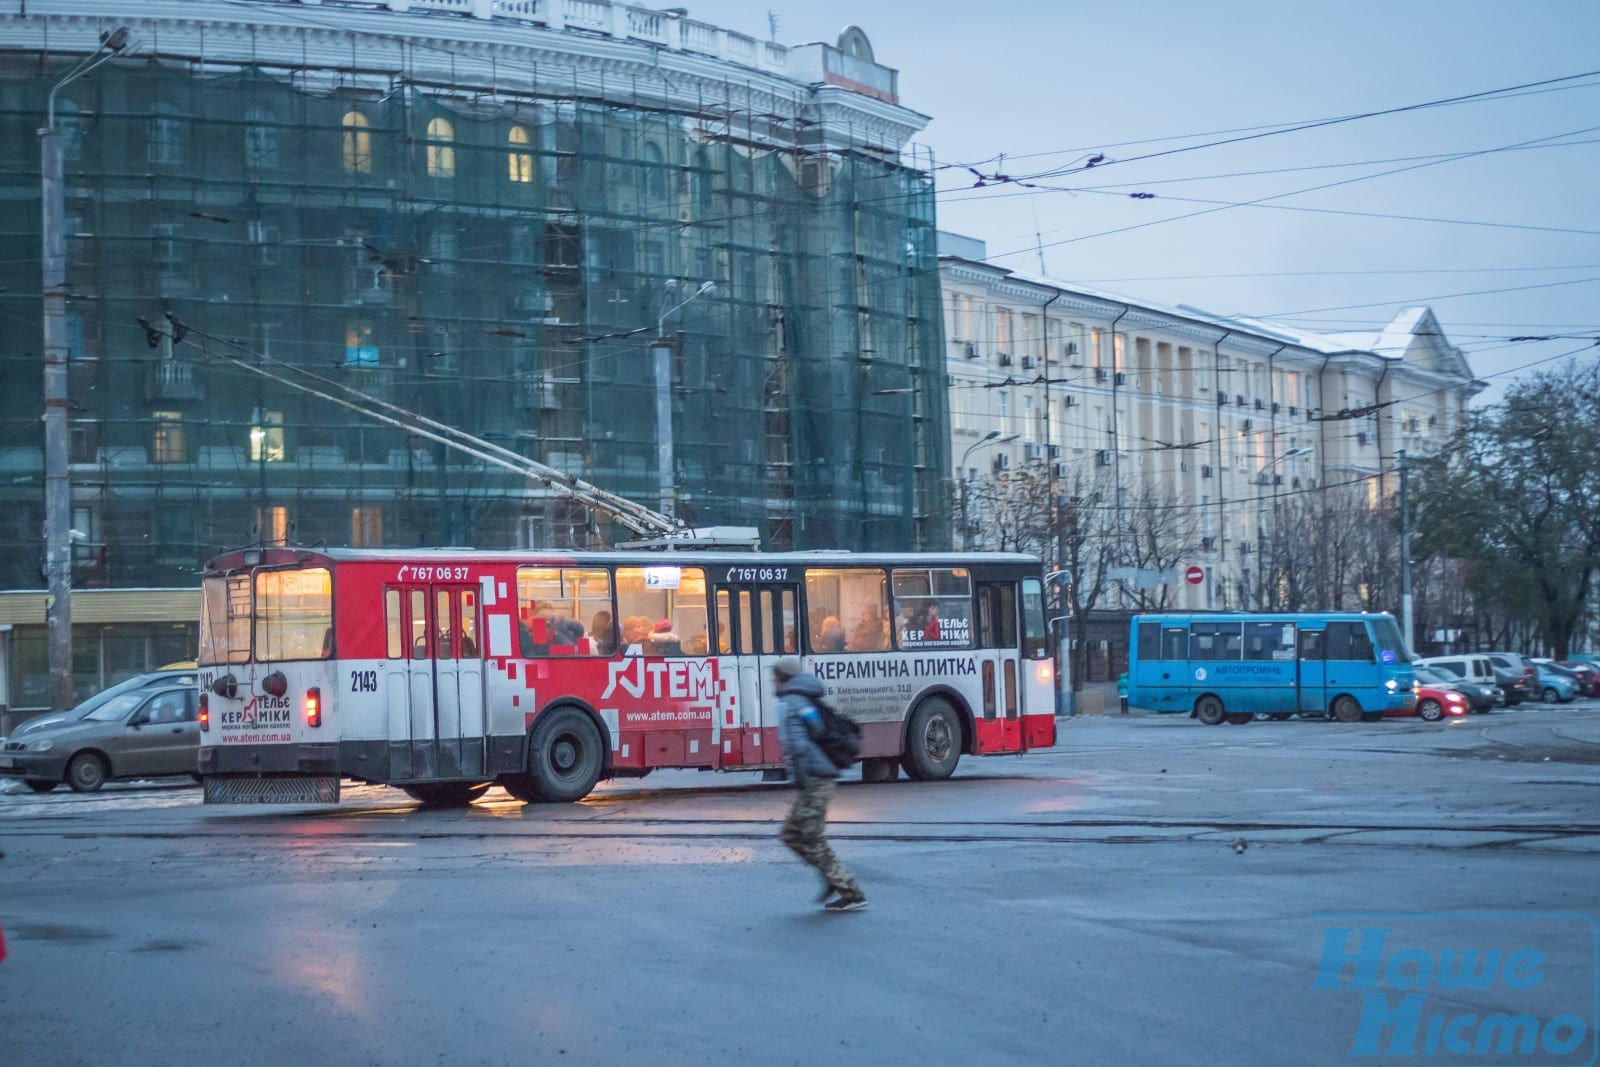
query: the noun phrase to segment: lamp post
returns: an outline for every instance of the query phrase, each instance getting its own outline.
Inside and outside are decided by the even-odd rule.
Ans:
[[[674,305],[663,309],[658,317],[657,337],[652,349],[654,366],[658,457],[658,481],[660,509],[664,515],[675,519],[675,472],[671,382],[671,360],[674,349],[665,336],[665,322],[668,317],[702,295],[712,294],[717,290],[714,282],[706,281],[694,292]],[[663,295],[663,305],[679,290],[678,279],[667,279]]]
[[[47,96],[45,123],[38,131],[41,153],[41,284],[43,360],[43,398],[48,652],[50,669],[52,707],[61,709],[73,706],[71,592],[71,500],[68,476],[67,383],[68,351],[65,326],[65,288],[64,181],[60,135],[55,124],[54,103],[59,90],[127,49],[129,33],[125,27],[101,36],[100,46],[54,82]]]
[[[1266,484],[1271,471],[1280,463],[1285,460],[1310,454],[1313,450],[1308,445],[1289,449],[1260,469],[1257,476],[1257,555],[1258,591],[1256,609],[1260,609],[1265,598],[1264,593],[1266,580],[1265,575],[1264,498],[1262,487]]]
[[[1018,439],[1021,434],[1013,433],[1003,435],[999,429],[992,429],[965,449],[957,470],[961,480],[961,501],[960,510],[962,533],[962,549],[970,548],[970,531],[968,525],[968,511],[969,479],[966,472],[967,459],[974,450],[988,443],[1004,443]]]

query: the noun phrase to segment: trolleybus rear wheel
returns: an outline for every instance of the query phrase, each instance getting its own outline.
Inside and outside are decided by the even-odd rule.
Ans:
[[[601,732],[586,713],[576,707],[562,707],[549,710],[535,726],[529,740],[527,776],[531,800],[550,802],[569,802],[581,799],[592,790],[603,770],[604,748]]]
[[[1224,721],[1225,713],[1223,705],[1219,698],[1209,695],[1201,697],[1195,708],[1195,716],[1202,723],[1209,726],[1219,724]]]
[[[1352,723],[1362,721],[1363,713],[1360,705],[1352,696],[1342,695],[1333,702],[1331,710],[1332,717],[1341,723]]]
[[[957,712],[947,701],[936,697],[922,702],[911,717],[902,765],[910,778],[917,780],[940,780],[950,777],[961,757],[962,730]]]
[[[406,794],[426,806],[435,807],[464,807],[481,797],[489,790],[491,783],[456,782],[439,782],[435,783],[422,783],[401,787]]]

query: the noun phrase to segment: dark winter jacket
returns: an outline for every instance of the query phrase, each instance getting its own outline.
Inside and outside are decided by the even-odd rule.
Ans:
[[[777,691],[779,698],[779,738],[782,757],[792,779],[800,785],[809,777],[837,778],[840,771],[815,742],[822,730],[821,718],[812,701],[825,695],[823,686],[813,674],[803,673],[779,685]]]

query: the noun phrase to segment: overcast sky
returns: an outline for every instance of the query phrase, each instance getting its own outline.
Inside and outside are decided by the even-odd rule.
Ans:
[[[860,0],[689,0],[690,16],[765,38],[768,7],[778,16],[780,42],[834,41],[847,23],[862,26],[882,63],[899,68],[902,103],[933,118],[922,137],[942,164],[971,163],[985,175],[1070,171],[1037,182],[1076,190],[1040,192],[978,180],[962,167],[938,171],[940,226],[987,240],[991,260],[1037,273],[1041,256],[1050,275],[1154,301],[1269,317],[1321,331],[1375,328],[1408,303],[1428,303],[1479,374],[1498,387],[1522,365],[1577,349],[1599,358],[1600,316],[1600,75],[1560,82],[1506,98],[1423,109],[1126,163],[1129,157],[1241,136],[1240,130],[1371,112],[1600,70],[1600,3],[1595,0],[1344,0],[1340,3],[1144,0],[1119,3]],[[1175,197],[1228,203],[1270,197],[1280,207],[1456,220],[1448,223],[1241,206],[1100,237],[1096,234],[1212,208]],[[1418,168],[1298,195],[1281,194],[1405,167]],[[1577,334],[1547,343],[1509,342],[1511,336]],[[1085,173],[1081,166],[1094,153],[1109,161]],[[1490,154],[1438,161],[1426,157],[1486,151]]]

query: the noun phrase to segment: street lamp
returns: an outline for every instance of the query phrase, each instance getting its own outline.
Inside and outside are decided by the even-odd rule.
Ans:
[[[1257,562],[1258,586],[1257,609],[1261,607],[1264,600],[1265,580],[1264,496],[1261,488],[1268,483],[1271,470],[1285,460],[1311,454],[1313,450],[1309,445],[1291,448],[1262,467],[1258,472],[1256,480],[1257,496]]]
[[[992,429],[965,449],[962,455],[958,472],[961,479],[961,498],[960,509],[962,533],[962,548],[970,548],[970,532],[967,519],[968,511],[969,479],[966,466],[967,459],[974,450],[988,443],[1006,443],[1020,438],[1020,433],[1003,434],[999,429]]]
[[[64,87],[127,49],[129,31],[124,27],[102,36],[99,46],[55,81],[48,94],[44,126],[38,130],[41,153],[41,282],[44,383],[43,397],[48,648],[52,707],[59,709],[73,706],[71,606],[71,502],[68,476],[67,383],[68,352],[65,325],[66,273],[64,223],[64,186],[61,144],[54,113],[56,94]]]
[[[671,386],[671,360],[674,347],[666,340],[665,323],[668,317],[702,295],[715,294],[716,284],[708,279],[698,289],[677,303],[661,311],[658,317],[658,329],[656,341],[652,347],[655,380],[658,462],[658,484],[661,513],[675,518],[675,473]],[[677,279],[667,279],[661,301],[664,306],[681,288]]]

